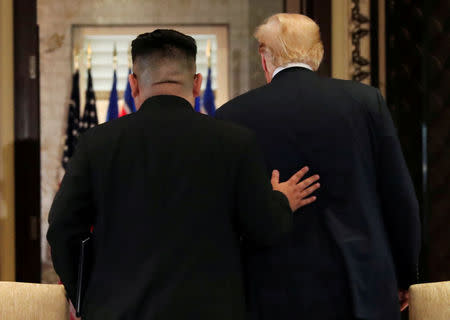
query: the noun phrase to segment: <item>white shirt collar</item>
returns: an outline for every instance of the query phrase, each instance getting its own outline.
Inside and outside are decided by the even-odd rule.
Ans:
[[[295,67],[300,67],[308,69],[312,71],[314,70],[308,64],[302,63],[289,63],[287,64],[279,67],[275,69],[274,73],[273,71],[272,79],[280,72],[285,69]]]

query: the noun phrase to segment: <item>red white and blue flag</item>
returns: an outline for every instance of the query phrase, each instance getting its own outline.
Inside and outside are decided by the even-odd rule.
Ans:
[[[121,117],[127,114],[129,114],[136,111],[134,100],[132,95],[131,88],[129,81],[127,79],[127,85],[124,94],[124,102],[121,108],[120,112],[119,117]],[[128,75],[131,74],[131,69],[128,69]]]

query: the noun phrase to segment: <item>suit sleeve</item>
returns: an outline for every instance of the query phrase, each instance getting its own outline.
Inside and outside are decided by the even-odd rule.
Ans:
[[[219,120],[228,121],[230,117],[230,110],[231,110],[235,109],[233,107],[234,105],[229,101],[221,106],[221,107],[217,109],[214,115],[214,118]]]
[[[379,193],[381,198],[384,220],[390,243],[390,246],[395,265],[399,288],[406,289],[412,284],[417,282],[418,272],[418,261],[420,249],[420,229],[419,210],[418,203],[411,178],[402,153],[401,147],[392,118],[384,100],[379,91],[377,89],[378,111],[377,121],[378,123],[377,130],[378,146],[377,155],[378,159],[377,176]]]
[[[71,160],[59,190],[56,195],[49,214],[49,228],[47,234],[47,239],[50,245],[52,258],[55,269],[65,287],[70,299],[75,302],[78,267],[78,262],[80,251],[80,241],[85,238],[90,234],[90,228],[93,224],[94,220],[94,208],[92,198],[91,186],[89,176],[89,167],[86,140],[82,140],[87,137],[85,135],[79,142],[75,153]]]
[[[223,107],[225,106],[221,106],[221,107],[217,109],[215,113],[214,118],[220,120],[226,120],[224,116],[224,111],[223,113],[224,108]]]
[[[274,191],[267,176],[263,158],[253,133],[245,148],[238,166],[238,170],[236,196],[237,210],[239,229],[244,240],[254,245],[259,246],[271,245],[275,242],[283,235],[291,231],[293,226],[293,215],[288,200],[282,192]]]

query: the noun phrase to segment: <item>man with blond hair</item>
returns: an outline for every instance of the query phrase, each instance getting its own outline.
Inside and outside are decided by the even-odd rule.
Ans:
[[[297,14],[278,14],[271,17],[257,29],[255,35],[259,43],[259,50],[267,84],[234,99],[218,110],[216,118],[232,121],[253,130],[264,153],[268,168],[267,175],[274,168],[280,169],[284,179],[294,172],[299,164],[307,164],[321,176],[321,190],[315,203],[302,209],[301,213],[294,217],[294,232],[284,237],[276,247],[262,249],[246,242],[245,262],[248,284],[248,302],[252,319],[381,319],[400,319],[400,309],[407,307],[407,289],[416,279],[420,239],[419,228],[418,204],[391,117],[379,90],[358,83],[321,77],[316,72],[320,65],[324,52],[318,25],[308,17]]]

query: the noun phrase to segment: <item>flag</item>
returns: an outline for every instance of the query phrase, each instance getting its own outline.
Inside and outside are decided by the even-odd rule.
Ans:
[[[78,69],[73,75],[72,84],[71,99],[69,105],[68,120],[65,139],[64,151],[63,155],[62,164],[63,168],[66,169],[67,165],[75,150],[76,145],[78,140],[79,128],[80,107],[79,84],[79,74]]]
[[[117,85],[117,81],[116,70],[114,70],[113,77],[113,83],[110,95],[109,104],[106,121],[110,121],[118,118],[119,116],[118,104]]]
[[[119,117],[122,117],[128,114],[124,106],[123,106],[120,111],[119,113]]]
[[[79,130],[80,134],[97,125],[98,121],[96,107],[96,102],[95,93],[93,89],[92,78],[90,69],[88,69],[88,77],[86,95],[86,99],[84,113],[81,121]]]
[[[199,96],[195,98],[195,105],[194,109],[196,112],[200,112],[201,110],[201,97]]]
[[[211,116],[214,116],[216,111],[214,94],[212,89],[212,85],[211,66],[209,66],[208,69],[208,74],[207,78],[206,87],[203,96],[203,107],[207,114]]]
[[[131,86],[129,80],[127,80],[127,85],[124,94],[124,104],[121,109],[119,116],[120,117],[122,116],[136,111],[134,100],[132,96]],[[128,75],[132,74],[131,73],[131,69],[129,67],[128,71]]]

